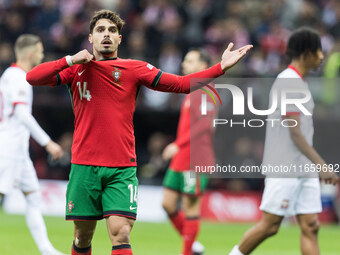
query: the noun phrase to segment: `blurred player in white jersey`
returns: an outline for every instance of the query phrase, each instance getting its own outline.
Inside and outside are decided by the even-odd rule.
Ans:
[[[335,185],[338,181],[338,177],[326,164],[322,158],[313,147],[313,123],[312,116],[314,105],[307,82],[303,78],[309,71],[317,68],[323,60],[320,37],[316,32],[308,28],[301,28],[293,33],[288,41],[287,55],[291,58],[291,62],[287,69],[279,74],[270,92],[295,89],[293,93],[289,93],[287,97],[302,100],[306,98],[303,107],[291,104],[287,106],[286,115],[281,115],[281,106],[279,101],[276,111],[267,118],[272,119],[287,119],[287,124],[292,127],[286,127],[277,124],[267,123],[263,166],[273,166],[282,167],[292,165],[295,170],[289,173],[282,173],[267,174],[265,181],[265,187],[260,208],[263,212],[262,220],[245,233],[240,243],[233,248],[230,255],[242,255],[249,254],[261,243],[269,237],[276,234],[284,216],[296,215],[301,231],[300,245],[302,255],[319,255],[318,234],[319,226],[318,213],[322,211],[319,179],[317,173],[312,175],[305,170],[318,166],[325,168],[326,172],[320,172],[320,178]]]
[[[29,155],[29,138],[31,136],[50,153],[53,159],[57,159],[63,155],[63,151],[59,145],[52,141],[48,135],[42,129],[31,114],[33,95],[32,87],[26,82],[26,73],[41,62],[43,58],[43,46],[39,37],[30,34],[20,35],[15,44],[16,63],[7,68],[0,79],[0,197],[2,198],[11,191],[13,187],[19,188],[25,196],[27,202],[26,215],[26,221],[29,229],[42,255],[58,255],[63,254],[53,248],[48,238],[45,224],[42,216],[40,207],[41,203],[41,197],[36,173]],[[17,254],[21,254],[20,250],[18,250]]]

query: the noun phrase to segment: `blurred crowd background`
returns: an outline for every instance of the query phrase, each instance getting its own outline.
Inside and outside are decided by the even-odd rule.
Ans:
[[[228,77],[274,77],[287,66],[288,60],[284,53],[287,40],[293,30],[304,25],[315,28],[321,35],[325,61],[320,69],[311,75],[319,77],[334,78],[339,77],[340,53],[340,1],[334,0],[142,0],[0,0],[0,75],[14,60],[13,45],[17,37],[23,33],[33,33],[41,36],[45,49],[45,61],[54,60],[61,57],[74,54],[85,48],[91,51],[91,46],[87,40],[89,31],[89,20],[94,11],[104,8],[118,12],[127,23],[122,31],[123,39],[118,52],[119,57],[146,60],[166,72],[181,74],[181,62],[186,52],[193,47],[204,47],[210,54],[214,63],[218,62],[223,51],[230,42],[234,42],[236,48],[249,43],[254,45],[252,52],[241,62],[228,72]],[[161,184],[167,163],[162,161],[160,155],[165,145],[175,139],[180,107],[183,96],[156,92],[143,88],[138,99],[135,116],[135,129],[138,163],[138,173],[141,184]],[[54,139],[60,142],[65,150],[69,152],[72,140],[73,124],[73,114],[68,93],[66,88],[34,88],[34,116]],[[246,130],[231,130],[230,150],[224,155],[234,164],[261,164],[264,136],[264,129],[257,132]],[[316,133],[320,130],[326,135],[331,133],[330,128],[339,130],[340,122],[340,111],[337,86],[333,81],[316,93],[316,98],[321,110],[315,115]],[[46,160],[45,150],[32,141],[31,154],[40,178],[68,179],[70,154],[67,153],[64,159],[58,162]],[[262,180],[211,180],[210,187],[231,190],[262,189]],[[330,147],[328,140],[319,136],[316,140],[316,146],[330,162],[336,159],[326,157]],[[335,142],[334,148],[339,156],[339,149]],[[335,137],[330,137],[331,141],[336,141]]]

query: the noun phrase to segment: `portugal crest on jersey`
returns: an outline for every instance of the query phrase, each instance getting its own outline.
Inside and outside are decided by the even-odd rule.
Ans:
[[[72,201],[71,200],[68,204],[68,209],[69,213],[71,213],[73,208],[74,208],[74,205]]]
[[[117,69],[119,68],[114,68],[114,71],[112,71],[112,74],[115,80],[115,82],[117,82],[118,84],[119,80],[120,76],[121,78],[121,70]]]

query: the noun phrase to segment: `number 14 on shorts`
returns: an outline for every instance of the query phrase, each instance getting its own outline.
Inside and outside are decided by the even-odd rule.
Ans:
[[[137,205],[137,195],[138,197],[137,190],[137,186],[132,185],[134,184],[130,184],[129,183],[128,188],[130,191],[130,203],[132,204],[136,203]],[[133,207],[133,205],[130,205],[130,210],[134,210],[138,207]]]

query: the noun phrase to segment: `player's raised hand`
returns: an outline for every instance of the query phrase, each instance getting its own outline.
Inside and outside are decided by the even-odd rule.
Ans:
[[[85,49],[81,51],[72,56],[71,55],[71,60],[73,64],[84,64],[89,62],[95,57]]]
[[[333,171],[331,170],[333,169],[328,169],[328,171],[320,171],[319,175],[321,179],[322,180],[327,184],[331,184],[335,185],[339,182],[339,178],[335,172]]]
[[[227,48],[224,52],[222,56],[221,65],[222,69],[224,72],[238,63],[238,61],[254,46],[252,45],[247,45],[240,48],[232,51],[234,44],[230,42]]]
[[[165,160],[169,160],[178,153],[179,149],[177,145],[174,143],[170,143],[170,144],[166,146],[162,154],[163,159]]]
[[[55,160],[61,158],[64,154],[64,152],[60,145],[51,140],[50,140],[46,146],[45,147],[46,151],[50,154],[51,154],[53,160]]]

